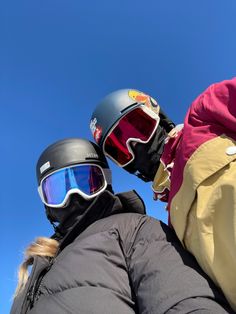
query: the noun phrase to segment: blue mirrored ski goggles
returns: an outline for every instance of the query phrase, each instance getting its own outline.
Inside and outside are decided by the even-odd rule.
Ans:
[[[70,195],[74,193],[80,194],[83,198],[88,199],[94,198],[96,196],[106,189],[107,186],[110,182],[110,169],[104,169],[97,165],[93,164],[79,164],[71,166],[63,168],[51,173],[42,180],[38,189],[42,202],[46,205],[54,208],[58,207],[64,207],[66,204]],[[108,181],[105,179],[108,178]]]

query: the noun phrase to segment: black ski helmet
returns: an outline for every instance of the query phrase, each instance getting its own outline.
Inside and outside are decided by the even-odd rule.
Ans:
[[[113,193],[111,183],[111,172],[108,165],[107,161],[99,146],[87,140],[79,138],[65,138],[67,139],[60,140],[49,146],[44,150],[38,160],[36,167],[37,180],[39,185],[44,177],[57,170],[69,166],[79,164],[96,164],[103,168],[107,183],[106,190],[107,190]],[[44,205],[46,211],[46,215],[48,219],[53,226],[56,233],[60,233],[57,225],[54,224],[60,222],[55,214],[58,215],[62,214],[62,212],[58,208],[54,208]],[[88,207],[91,201],[83,200],[83,202],[79,208],[81,209],[84,206]],[[70,212],[69,208],[65,211],[63,210],[63,216],[65,213],[69,214]],[[77,200],[79,196],[80,198],[82,197],[77,195]]]
[[[100,166],[104,169],[109,169],[109,166],[105,157],[100,148],[96,144],[84,139],[78,138],[69,138],[60,140],[49,146],[45,149],[39,158],[36,166],[36,170],[38,185],[40,185],[40,183],[44,177],[58,169],[66,167],[71,165],[85,163],[91,163],[96,164]],[[108,175],[107,179],[106,177],[108,185],[111,185],[111,179],[110,170],[104,173]]]
[[[133,109],[142,105],[146,105],[160,117],[160,125],[166,130],[167,134],[175,125],[166,115],[161,109],[159,105],[155,99],[140,91],[133,89],[120,89],[109,94],[98,104],[93,113],[91,119],[90,124],[90,128],[94,138],[97,143],[102,147],[107,134],[114,125],[120,118]]]

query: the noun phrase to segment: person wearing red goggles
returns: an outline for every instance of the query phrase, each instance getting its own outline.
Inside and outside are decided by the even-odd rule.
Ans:
[[[160,157],[162,153],[165,139],[169,131],[174,128],[174,124],[164,113],[156,101],[149,96],[140,92],[133,90],[119,90],[107,96],[96,109],[93,114],[91,119],[90,126],[92,132],[95,140],[102,148],[104,153],[119,166],[136,175],[145,181],[152,181],[156,173],[158,166]]]
[[[128,171],[137,175],[147,181],[151,181],[155,199],[159,199],[167,203],[167,208],[169,212],[169,222],[183,244],[195,257],[203,269],[223,291],[232,307],[236,310],[236,199],[236,183],[235,179],[236,167],[236,78],[214,84],[209,87],[194,100],[187,113],[182,126],[175,126],[167,116],[163,114],[157,102],[151,97],[139,91],[133,90],[119,90],[106,96],[94,110],[90,125],[95,140],[102,148],[104,153],[118,165]]]

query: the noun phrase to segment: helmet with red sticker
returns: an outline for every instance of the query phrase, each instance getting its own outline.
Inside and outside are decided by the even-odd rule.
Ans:
[[[107,135],[113,126],[125,115],[130,111],[138,107],[145,107],[145,110],[153,113],[156,118],[160,120],[160,125],[164,127],[168,133],[175,125],[166,115],[161,109],[158,103],[155,99],[148,95],[140,91],[133,89],[120,89],[109,94],[98,104],[93,113],[91,119],[90,124],[90,128],[94,138],[97,143],[102,147],[105,139]]]

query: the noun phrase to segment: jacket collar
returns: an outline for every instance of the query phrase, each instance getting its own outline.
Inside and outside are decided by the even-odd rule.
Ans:
[[[52,237],[62,242],[60,244],[58,253],[61,251],[69,244],[91,224],[98,220],[115,214],[132,212],[133,213],[146,214],[145,206],[143,201],[136,191],[132,190],[127,192],[121,193],[115,195],[110,192],[106,190],[96,198],[86,210],[83,215],[78,218],[73,226],[66,234],[63,238],[58,239],[56,234]]]

